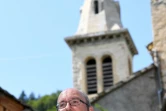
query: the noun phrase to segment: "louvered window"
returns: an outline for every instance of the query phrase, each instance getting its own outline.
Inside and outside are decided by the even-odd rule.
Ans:
[[[112,59],[109,57],[105,57],[107,58],[103,59],[102,66],[103,71],[103,75],[104,89],[105,90],[113,85],[113,79],[112,66]]]
[[[98,14],[99,13],[99,9],[98,0],[95,0],[94,3],[94,10],[95,14]]]
[[[97,93],[97,83],[96,68],[96,61],[93,59],[92,59],[88,61],[86,65],[87,77],[87,84],[88,94],[93,94]]]

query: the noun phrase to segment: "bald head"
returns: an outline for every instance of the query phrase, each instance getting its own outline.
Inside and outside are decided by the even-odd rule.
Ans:
[[[71,106],[71,104],[67,104],[66,108],[62,110],[69,109],[65,111],[94,111],[90,109],[90,103],[88,98],[87,95],[86,95],[82,92],[74,88],[69,88],[65,90],[61,92],[58,98],[58,104],[62,102],[68,102],[74,99],[78,99],[80,103],[78,106]]]
[[[86,103],[87,101],[89,105],[90,104],[89,101],[88,97],[82,92],[75,88],[69,88],[61,92],[58,98],[58,102],[59,102],[59,98],[68,96],[75,95],[75,97],[77,97],[86,101]]]

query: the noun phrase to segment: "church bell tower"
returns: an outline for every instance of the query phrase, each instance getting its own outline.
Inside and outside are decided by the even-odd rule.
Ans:
[[[76,35],[65,38],[65,40],[69,47],[71,48],[72,52],[73,83],[74,87],[83,91],[91,98],[104,91],[121,81],[125,80],[128,76],[132,75],[132,64],[133,56],[138,53],[128,30],[123,28],[120,17],[120,9],[119,2],[112,0],[84,0],[84,4],[81,8],[80,13],[81,14],[80,21]]]

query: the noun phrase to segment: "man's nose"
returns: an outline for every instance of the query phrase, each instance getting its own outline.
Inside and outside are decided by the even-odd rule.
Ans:
[[[70,103],[67,103],[66,108],[65,106],[66,111],[71,111],[71,107]]]

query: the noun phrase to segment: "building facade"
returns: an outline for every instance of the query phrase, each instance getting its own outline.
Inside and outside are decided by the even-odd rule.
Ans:
[[[120,13],[120,7],[118,1],[110,0],[85,0],[80,12],[81,16],[79,25],[76,34],[73,36],[65,38],[66,42],[72,51],[73,73],[73,79],[74,87],[81,90],[89,96],[93,105],[97,104],[101,106],[110,111],[160,111],[165,109],[165,103],[166,75],[166,33],[166,0],[152,0],[151,2],[153,25],[153,29],[154,37],[153,42],[148,45],[148,49],[151,53],[154,63],[137,72],[133,73],[132,68],[132,63],[134,55],[138,54],[137,50],[128,30],[124,28],[121,22]],[[96,111],[100,110],[97,107],[95,110]]]

